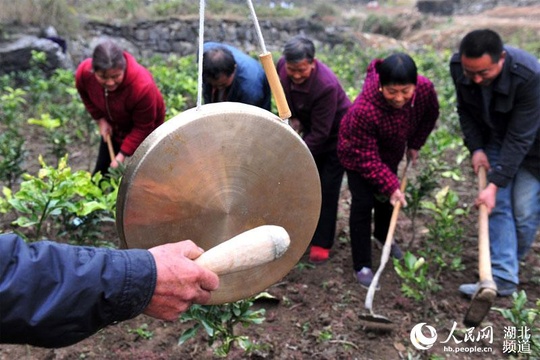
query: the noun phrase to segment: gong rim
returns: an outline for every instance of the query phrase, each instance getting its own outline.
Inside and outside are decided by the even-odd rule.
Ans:
[[[291,128],[272,113],[254,106],[238,103],[228,102],[205,105],[180,113],[159,127],[144,140],[129,161],[119,187],[117,202],[117,227],[122,248],[148,248],[166,243],[189,239],[206,250],[243,232],[261,225],[280,225],[289,233],[291,241],[290,247],[281,258],[254,268],[220,276],[220,288],[212,293],[210,304],[220,304],[246,298],[264,290],[284,277],[303,255],[315,231],[320,213],[321,201],[320,183],[317,169],[310,151],[300,137]]]

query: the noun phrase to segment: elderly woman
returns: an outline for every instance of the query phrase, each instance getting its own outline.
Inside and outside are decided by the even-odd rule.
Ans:
[[[392,211],[392,205],[398,201],[405,205],[405,196],[400,190],[399,180],[396,174],[398,166],[406,151],[408,159],[415,163],[418,156],[418,151],[423,145],[434,126],[439,114],[437,95],[430,80],[417,74],[416,64],[408,54],[398,53],[385,58],[373,60],[369,66],[362,91],[343,119],[339,133],[338,148],[338,155],[347,173],[348,184],[352,197],[350,213],[350,230],[353,264],[359,284],[368,288],[373,278],[371,255],[371,232],[372,210],[374,210],[374,237],[380,242],[384,241],[387,234]],[[397,259],[403,257],[398,246],[394,242],[391,253]]]
[[[338,159],[336,151],[338,132],[342,118],[351,104],[338,79],[331,69],[315,57],[315,48],[312,41],[302,36],[292,37],[285,45],[282,58],[277,62],[277,71],[292,113],[290,124],[302,137],[314,158],[320,177],[322,197],[322,204],[319,221],[311,243],[309,259],[312,263],[323,263],[329,259],[329,254],[334,242],[339,198],[344,171]]]
[[[78,67],[76,74],[76,87],[87,110],[98,125],[102,139],[94,172],[106,173],[109,167],[117,167],[127,156],[131,156],[144,139],[156,128],[164,122],[165,114],[165,102],[149,71],[137,62],[133,56],[120,48],[117,44],[110,40],[106,40],[95,47],[92,58],[84,60]],[[111,137],[115,155],[115,159],[111,161],[105,139]]]

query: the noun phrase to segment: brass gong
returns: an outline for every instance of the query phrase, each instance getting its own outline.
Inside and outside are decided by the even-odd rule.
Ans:
[[[166,243],[190,239],[203,249],[207,250],[243,232],[262,225],[280,225],[289,233],[291,241],[289,248],[281,258],[254,268],[220,276],[220,288],[212,294],[211,304],[218,304],[236,301],[253,295],[264,290],[285,276],[303,255],[313,236],[320,215],[321,193],[318,172],[311,153],[301,138],[276,115],[254,106],[233,102],[222,102],[191,109],[177,115],[159,127],[144,140],[127,164],[125,173],[120,185],[117,202],[117,227],[122,246],[129,248],[148,248]]]

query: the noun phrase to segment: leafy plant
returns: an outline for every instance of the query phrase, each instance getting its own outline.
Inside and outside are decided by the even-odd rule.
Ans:
[[[418,302],[422,302],[428,298],[430,293],[439,291],[441,287],[437,283],[429,274],[429,266],[423,257],[417,257],[407,250],[404,255],[403,262],[393,258],[394,268],[397,274],[402,280],[401,290],[404,296],[411,298]]]
[[[135,329],[128,329],[128,333],[136,334],[140,338],[148,340],[152,338],[154,334],[152,331],[148,330],[148,324],[145,323]]]
[[[300,261],[296,264],[295,268],[300,269],[298,270],[302,271],[306,269],[314,269],[315,267],[315,265],[307,262]]]
[[[429,197],[437,186],[436,170],[431,166],[429,166],[429,160],[426,165],[420,167],[420,171],[414,179],[410,179],[407,184],[406,194],[407,206],[403,208],[404,213],[408,216],[411,221],[412,226],[412,238],[408,247],[412,247],[416,238],[416,222],[417,216],[422,208],[421,203],[428,197]],[[426,163],[423,160],[422,163]]]
[[[434,278],[438,279],[441,273],[444,269],[449,268],[454,271],[463,269],[462,260],[460,255],[463,251],[462,244],[463,228],[460,224],[460,218],[468,214],[468,210],[460,207],[458,195],[447,186],[439,191],[435,196],[435,201],[423,201],[421,204],[422,208],[426,210],[432,221],[426,225],[428,229],[428,234],[425,240],[426,244],[418,252],[436,266],[434,274]]]
[[[333,335],[332,330],[330,326],[328,326],[323,329],[319,331],[318,330],[317,342],[320,343],[326,342],[331,340],[333,337]]]
[[[215,355],[222,357],[226,356],[235,344],[248,353],[258,348],[259,345],[252,343],[247,336],[237,335],[235,331],[235,327],[238,323],[245,327],[254,324],[260,324],[264,321],[265,309],[253,310],[251,308],[255,300],[259,297],[267,296],[264,292],[257,297],[238,301],[221,305],[194,305],[186,312],[182,314],[180,318],[182,322],[193,321],[197,322],[194,326],[184,332],[181,336],[178,343],[181,345],[190,339],[195,337],[198,331],[203,328],[209,337],[208,344],[212,346],[217,342],[221,343],[214,350]]]
[[[114,247],[113,243],[109,240],[102,240],[102,226],[104,223],[115,224],[116,206],[116,201],[119,187],[124,168],[122,165],[116,169],[109,169],[109,173],[104,178],[99,172],[92,177],[92,183],[98,185],[103,195],[92,198],[87,197],[87,210],[77,215],[70,217],[69,223],[64,224],[58,235],[68,237],[70,243],[77,244],[89,244],[96,246]]]
[[[25,151],[24,146],[24,138],[20,136],[17,130],[12,128],[10,128],[0,134],[0,180],[6,182],[8,187],[11,188],[14,183],[24,171],[23,172],[22,164],[24,160]]]
[[[522,290],[518,293],[516,292],[512,294],[513,300],[513,304],[512,308],[506,309],[494,307],[493,310],[499,312],[503,317],[511,322],[514,326],[509,328],[505,327],[505,330],[512,330],[516,332],[522,332],[522,335],[529,335],[529,339],[523,339],[530,347],[530,352],[527,353],[520,351],[519,358],[522,356],[528,359],[535,359],[540,358],[540,299],[536,299],[536,308],[527,308],[526,305],[528,300],[525,291]],[[510,340],[517,340],[515,339],[507,339]]]
[[[116,197],[113,191],[106,197],[98,184],[101,179],[101,174],[97,174],[92,178],[88,172],[82,170],[73,173],[67,165],[67,154],[59,162],[57,168],[48,166],[40,155],[39,160],[42,167],[36,176],[28,174],[23,174],[24,181],[20,184],[20,189],[15,193],[4,187],[5,203],[9,204],[12,208],[20,214],[13,224],[21,227],[34,229],[28,240],[36,241],[42,238],[47,220],[51,218],[58,219],[51,223],[50,228],[68,225],[75,217],[84,216],[96,211],[112,212],[111,197]],[[6,212],[5,205],[2,210]]]
[[[51,147],[51,153],[58,159],[67,153],[67,146],[70,141],[66,133],[63,132],[58,129],[62,124],[61,120],[58,118],[51,118],[50,114],[46,113],[41,115],[40,119],[30,118],[28,121],[29,124],[36,125],[40,126],[45,129],[48,138],[47,142]]]
[[[149,68],[155,79],[167,105],[167,111],[166,118],[168,119],[181,112],[191,107],[195,107],[197,96],[197,61],[194,55],[185,57],[171,56],[166,60],[155,58],[151,59],[151,64]]]
[[[0,96],[0,113],[2,117],[2,123],[8,127],[12,128],[18,125],[17,119],[23,118],[21,116],[22,105],[26,104],[25,96],[27,93],[23,89],[17,88],[15,89],[9,86],[3,87],[3,92]]]
[[[38,115],[29,118],[28,124],[40,126],[45,132],[50,153],[54,155],[57,160],[67,153],[67,147],[75,139],[97,143],[97,127],[86,111],[75,87],[75,82],[73,72],[63,69],[56,69],[48,79],[42,74],[32,75],[36,70],[28,72],[33,80],[27,85],[28,91],[31,95],[31,101]],[[34,56],[42,53],[35,52]],[[80,123],[84,126],[76,126]]]
[[[461,173],[460,165],[464,160],[468,158],[468,152],[464,146],[461,138],[454,134],[445,126],[441,126],[430,135],[421,150],[422,158],[428,159],[427,165],[431,168],[433,172],[438,174],[444,178],[448,178],[457,181],[461,181],[463,177]],[[453,163],[443,159],[456,159]]]

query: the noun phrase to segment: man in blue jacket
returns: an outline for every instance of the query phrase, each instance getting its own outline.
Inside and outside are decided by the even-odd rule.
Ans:
[[[535,239],[540,222],[540,66],[537,58],[522,50],[504,45],[499,35],[492,30],[484,29],[470,32],[462,39],[458,53],[453,56],[450,65],[451,74],[456,88],[459,118],[466,145],[472,155],[472,165],[475,172],[482,166],[488,171],[488,186],[477,196],[476,204],[485,204],[490,213],[489,224],[491,259],[494,279],[500,296],[507,296],[516,291],[519,280],[519,261],[523,260]],[[477,284],[463,284],[459,290],[466,295],[473,295],[477,288]]]
[[[68,245],[45,241],[28,244],[15,234],[0,235],[0,343],[18,343],[50,348],[70,345],[90,336],[111,323],[130,319],[142,313],[163,320],[173,321],[193,303],[203,304],[209,301],[211,291],[218,289],[219,277],[212,272],[199,266],[192,261],[202,254],[203,250],[189,240],[155,247],[148,250],[119,250]]]
[[[205,103],[213,103],[225,101],[238,102],[256,106],[270,111],[271,103],[271,91],[264,71],[260,62],[229,45],[213,42],[208,42],[204,44],[203,65],[203,95]]]

